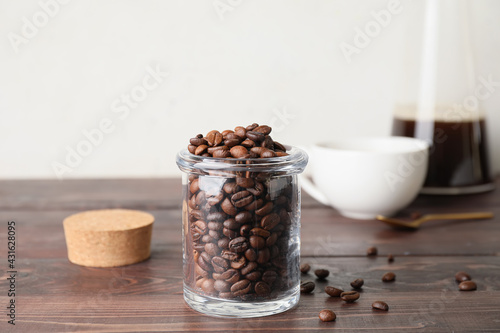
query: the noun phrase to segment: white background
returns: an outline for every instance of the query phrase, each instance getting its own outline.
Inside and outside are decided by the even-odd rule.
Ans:
[[[357,28],[363,29],[374,18],[369,13],[387,8],[389,1],[373,0],[290,0],[152,1],[131,1],[75,0],[52,8],[52,15],[45,23],[40,3],[52,3],[56,0],[27,1],[0,0],[0,178],[56,178],[52,165],[56,162],[66,165],[67,149],[74,149],[86,139],[82,131],[95,129],[104,118],[110,119],[113,129],[63,177],[150,177],[179,175],[174,159],[176,152],[186,146],[190,137],[214,129],[222,130],[256,122],[274,125],[274,139],[288,144],[307,144],[339,136],[389,135],[398,79],[398,65],[411,38],[404,31],[404,23],[416,18],[411,1],[402,1],[402,13],[392,16],[390,23],[348,62],[339,48],[342,42],[352,44]],[[477,0],[471,13],[477,74],[500,82],[500,0]],[[128,94],[139,85],[148,73],[148,65],[170,74],[126,115],[113,112],[112,103],[120,103],[121,94]],[[495,171],[500,171],[500,87],[483,104],[488,116]],[[13,34],[23,37],[24,17],[32,23],[38,18],[40,27],[14,48],[11,41]],[[229,4],[223,14],[213,4]]]

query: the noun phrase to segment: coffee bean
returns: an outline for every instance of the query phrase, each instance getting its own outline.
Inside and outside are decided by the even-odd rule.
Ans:
[[[248,237],[250,235],[250,231],[252,227],[252,226],[248,224],[244,224],[246,225],[241,226],[240,231],[240,235],[244,237]]]
[[[308,263],[304,263],[300,265],[300,269],[301,273],[306,274],[308,273],[311,268],[309,264]]]
[[[272,230],[280,221],[280,217],[276,213],[272,213],[263,217],[261,221],[261,227],[267,230]]]
[[[232,292],[228,291],[229,292],[219,292],[219,293],[218,297],[224,299],[231,299],[235,297],[233,296]]]
[[[212,221],[208,223],[208,226],[209,230],[215,231],[219,232],[218,231],[222,230],[223,226],[224,225],[220,222],[216,222]]]
[[[271,289],[269,285],[265,282],[261,281],[256,283],[254,288],[255,292],[258,296],[266,296],[270,294],[271,293]]]
[[[269,231],[261,228],[254,228],[250,230],[250,234],[253,235],[262,237],[266,238],[270,236],[272,234]]]
[[[242,275],[246,275],[250,273],[256,269],[257,269],[258,266],[257,263],[253,262],[249,262],[246,266],[241,269],[240,272]]]
[[[206,152],[206,151],[208,147],[206,144],[202,144],[204,145],[200,145],[196,148],[195,153],[195,155],[201,155]]]
[[[246,251],[248,248],[248,243],[246,238],[244,237],[237,237],[229,242],[229,249],[233,252],[240,253]]]
[[[254,123],[250,125],[245,128],[247,132],[248,131],[251,131],[259,126],[257,123]]]
[[[256,261],[258,257],[257,258],[257,253],[254,249],[250,248],[245,251],[245,256],[248,261]]]
[[[214,286],[215,280],[211,279],[205,279],[201,285],[201,287],[204,292],[208,294],[211,294],[215,292],[215,290]]]
[[[200,267],[201,268],[206,271],[211,271],[212,269],[211,262],[211,258],[209,254],[205,252],[204,252],[199,256],[198,260],[198,264]]]
[[[466,281],[472,280],[471,279],[470,275],[465,272],[461,271],[455,274],[455,278],[457,282],[461,282]]]
[[[364,280],[360,278],[356,279],[350,283],[351,287],[356,288],[354,289],[358,289],[362,288],[363,284],[364,284]]]
[[[260,196],[264,193],[265,189],[265,188],[263,184],[259,182],[255,182],[255,184],[253,188],[247,188],[247,190],[255,196]],[[272,203],[271,201],[268,202]]]
[[[221,274],[218,279],[224,280],[229,283],[233,284],[238,281],[239,281],[240,275],[239,271],[231,268]]]
[[[227,260],[234,261],[238,259],[239,258],[238,254],[235,253],[228,250],[223,250],[221,253],[221,257]]]
[[[215,272],[219,273],[223,273],[224,272],[228,269],[229,265],[227,261],[223,258],[218,256],[216,256],[212,258],[211,263],[213,268]]]
[[[394,256],[391,254],[389,254],[388,257],[388,262],[390,263],[394,262]]]
[[[230,289],[234,296],[238,296],[246,294],[250,291],[252,286],[250,281],[246,279],[243,279],[233,284]]]
[[[388,311],[389,309],[389,308],[388,304],[382,301],[376,301],[372,303],[372,308],[375,309],[384,311]]]
[[[215,195],[211,196],[210,195],[207,199],[207,203],[211,206],[213,206],[219,204],[224,197],[224,196],[223,192],[220,192]]]
[[[247,139],[243,141],[242,140],[241,145],[247,148],[248,149],[249,149],[255,146],[255,142],[249,139]]]
[[[331,286],[327,286],[326,288],[325,286],[325,291],[329,296],[334,297],[340,297],[341,293],[345,292],[344,291],[340,289]]]
[[[223,191],[228,194],[233,194],[237,192],[238,186],[235,182],[230,182],[223,185]]]
[[[232,263],[230,264],[232,268],[238,270],[242,269],[246,265],[247,261],[245,257],[243,256],[237,258],[230,262]]]
[[[238,231],[239,230],[232,230],[228,228],[224,227],[223,230],[223,232],[224,236],[225,236],[230,239],[230,240],[235,238],[239,236],[240,235]]]
[[[194,223],[193,222],[192,228],[195,232],[201,235],[205,235],[208,230],[207,225],[204,221],[200,220],[199,220]]]
[[[235,126],[234,132],[236,135],[242,139],[246,138],[246,130],[245,128],[241,126],[237,126],[236,128]]]
[[[228,248],[230,239],[225,237],[226,238],[222,238],[218,240],[217,244],[220,249],[226,249]]]
[[[249,204],[243,207],[245,210],[249,211],[253,211],[260,208],[264,203],[263,199],[259,199],[255,200]]]
[[[350,303],[355,301],[359,299],[360,295],[357,291],[345,291],[340,294],[341,299],[346,302]]]
[[[270,247],[274,245],[276,242],[278,238],[278,233],[274,232],[266,239],[266,247]]]
[[[413,211],[412,213],[411,211],[410,218],[413,220],[420,218],[422,215],[421,213],[417,211]]]
[[[368,256],[376,256],[378,253],[378,249],[375,247],[369,247],[366,252]]]
[[[250,188],[254,186],[255,184],[254,180],[251,178],[242,178],[238,177],[237,179],[236,177],[236,184],[244,188]]]
[[[195,154],[195,153],[197,146],[191,144],[189,145],[188,146],[188,150],[191,154]]]
[[[464,281],[459,284],[459,290],[462,291],[472,291],[477,289],[477,286],[475,282],[471,281]]]
[[[222,134],[218,131],[217,130],[213,130],[208,133],[206,137],[206,140],[209,146],[216,146],[220,144],[223,140]]]
[[[207,145],[207,141],[202,137],[198,137],[190,139],[190,144],[195,146],[206,145]]]
[[[243,212],[238,213],[235,217],[236,222],[240,224],[245,224],[251,221],[253,217],[253,216],[250,212],[246,211],[241,211]]]
[[[275,149],[279,150],[283,152],[287,151],[286,150],[285,146],[284,146],[280,143],[276,141],[274,141],[274,143]]]
[[[269,248],[265,248],[259,251],[258,252],[257,263],[262,264],[266,264],[270,259],[270,252]]]
[[[218,255],[220,253],[220,249],[216,244],[212,243],[206,243],[204,247],[204,249],[209,255],[214,256]]]
[[[240,139],[231,139],[227,138],[229,139],[224,140],[224,145],[230,148],[234,147],[239,145],[241,141]],[[230,155],[232,155],[231,152],[230,153],[229,151]]]
[[[319,312],[319,319],[324,322],[328,322],[335,321],[336,317],[336,315],[333,311],[325,309]]]
[[[216,280],[214,283],[214,289],[220,292],[226,292],[230,291],[231,285],[229,282],[222,280]]]
[[[329,275],[329,270],[325,269],[316,269],[314,272],[318,279],[326,279]]]
[[[246,134],[247,138],[255,142],[260,142],[264,140],[265,139],[265,135],[262,133],[254,131],[247,131]]]
[[[246,206],[254,201],[254,199],[253,195],[249,192],[245,190],[236,193],[231,196],[231,201],[234,206],[238,208]]]
[[[190,187],[190,192],[194,194],[195,193],[200,189],[199,186],[199,181],[200,180],[196,179],[195,180],[191,182]]]
[[[249,240],[250,244],[251,247],[258,250],[262,249],[266,246],[266,242],[265,239],[259,236],[250,236]]]
[[[300,292],[303,293],[311,293],[315,288],[315,283],[311,281],[309,281],[301,283],[300,288]]]
[[[212,155],[212,157],[217,158],[227,158],[231,156],[231,154],[229,150],[216,150]]]
[[[246,275],[245,274],[245,278],[249,280],[254,282],[260,280],[262,273],[259,271],[254,271],[250,273]]]
[[[222,222],[228,217],[222,212],[214,212],[207,215],[207,220],[210,221]]]
[[[267,271],[265,271],[262,276],[262,281],[266,282],[269,286],[273,285],[276,280],[278,275],[275,271],[269,270]]]
[[[228,134],[233,133],[235,132],[231,130],[225,130],[220,133],[222,134],[224,139],[225,139]]]
[[[256,211],[255,209],[255,214],[259,216],[264,216],[270,214],[273,208],[273,203],[270,201],[258,209]]]
[[[266,148],[261,152],[260,157],[263,158],[269,158],[276,157],[276,153],[273,151],[269,149]]]
[[[247,149],[244,147],[240,145],[235,145],[237,146],[233,146],[230,150],[232,157],[237,158],[242,158],[246,157],[249,153]],[[226,142],[224,143],[227,145],[228,145]],[[198,146],[197,150],[199,148]],[[226,141],[228,141],[227,139]]]
[[[382,277],[382,281],[385,282],[390,282],[394,281],[396,276],[395,275],[393,272],[389,272],[385,273]]]

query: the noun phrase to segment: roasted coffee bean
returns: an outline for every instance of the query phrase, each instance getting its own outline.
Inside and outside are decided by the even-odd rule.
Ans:
[[[264,185],[260,182],[255,182],[254,186],[250,188],[247,188],[248,191],[255,196],[261,196],[265,191],[265,189]]]
[[[389,254],[388,257],[388,262],[390,263],[394,262],[394,256],[391,254]]]
[[[247,139],[243,141],[242,140],[241,145],[247,148],[248,149],[249,149],[255,146],[255,142],[251,140]]]
[[[218,297],[224,299],[233,299],[234,297],[232,293],[233,292],[227,291],[229,292],[219,292],[219,293]]]
[[[231,268],[224,272],[219,275],[218,279],[224,280],[227,282],[232,284],[238,281],[239,281],[240,277],[238,270],[234,269]]]
[[[243,207],[245,210],[249,211],[253,211],[262,207],[264,203],[263,199],[259,199],[255,200],[249,204]]]
[[[278,151],[275,152],[275,153],[277,157],[279,157],[288,156],[289,154],[284,152]]]
[[[393,272],[389,272],[385,273],[382,277],[382,281],[385,282],[390,282],[394,281],[396,276],[395,275]]]
[[[239,236],[240,235],[238,231],[239,230],[232,230],[227,228],[223,228],[223,235],[230,239],[230,240],[235,238]]]
[[[241,268],[240,272],[242,275],[246,275],[250,273],[256,269],[257,269],[258,266],[257,263],[253,262],[248,262],[246,266],[242,268]]]
[[[259,216],[263,216],[267,215],[271,213],[273,208],[273,203],[270,201],[268,202],[258,209],[255,210],[255,214]]]
[[[261,147],[263,147],[273,151],[274,154],[274,142],[270,136],[268,135],[267,134],[261,144]]]
[[[232,195],[231,197],[231,201],[234,206],[239,208],[247,205],[253,202],[255,200],[254,199],[253,195],[249,192],[245,190],[243,190]]]
[[[195,153],[197,146],[191,144],[189,145],[188,146],[188,150],[191,154],[195,154]]]
[[[244,237],[237,237],[229,242],[229,248],[232,252],[239,253],[246,251],[248,248],[248,242],[246,238]]]
[[[230,261],[234,261],[238,259],[239,258],[238,254],[235,253],[228,250],[223,250],[221,253],[221,257],[225,259]]]
[[[222,202],[221,207],[224,212],[225,213],[231,216],[235,216],[233,215],[237,214],[237,208],[234,206],[229,198],[227,198]]]
[[[215,150],[212,155],[212,157],[217,158],[227,158],[231,156],[231,154],[229,150]]]
[[[250,230],[250,234],[253,235],[262,237],[266,238],[270,236],[272,234],[269,231],[261,228],[254,228]]]
[[[265,139],[265,135],[263,133],[252,131],[247,131],[246,134],[247,138],[255,142],[260,142],[264,140]]]
[[[267,230],[271,230],[275,227],[277,226],[280,221],[280,219],[279,215],[275,213],[271,213],[263,217],[261,221],[261,227]]]
[[[240,231],[240,235],[244,237],[248,237],[250,235],[251,225],[247,224],[246,224],[242,226],[241,225]]]
[[[255,184],[254,180],[251,178],[242,178],[238,177],[237,179],[236,177],[236,184],[241,187],[246,188],[250,188],[254,186]]]
[[[336,314],[332,311],[327,309],[323,309],[325,310],[320,311],[319,315],[319,319],[323,322],[328,322],[335,321],[336,317]]]
[[[212,258],[211,263],[213,268],[215,272],[220,273],[222,273],[226,271],[229,267],[228,261],[221,257],[216,256]]]
[[[232,147],[231,146],[230,152],[233,158],[244,158],[249,154],[248,149],[240,145],[236,145]],[[229,146],[228,143],[225,142],[225,144]],[[226,141],[228,141],[227,139]]]
[[[265,282],[261,281],[256,283],[254,288],[255,292],[258,296],[266,296],[270,294],[271,293],[271,289],[269,285]]]
[[[315,288],[315,283],[311,281],[309,281],[301,283],[300,288],[300,292],[303,293],[311,293]]]
[[[206,140],[209,146],[216,146],[220,144],[223,140],[222,134],[218,131],[217,130],[213,130],[208,133],[206,137]]]
[[[236,222],[237,221],[233,218],[231,218],[224,221],[223,226],[226,228],[233,230],[239,230],[240,228],[240,224]]]
[[[222,280],[216,280],[214,283],[214,289],[220,292],[226,292],[230,291],[231,285],[229,282]],[[220,297],[220,294],[219,295]]]
[[[204,221],[200,220],[197,220],[192,226],[193,231],[194,231],[199,234],[202,235],[206,234],[208,230],[207,225]]]
[[[266,247],[272,247],[276,242],[278,238],[278,233],[274,232],[266,239]]]
[[[250,236],[249,238],[250,246],[255,249],[259,250],[264,248],[265,246],[266,248],[266,240],[263,238],[259,236]]]
[[[195,180],[191,182],[190,187],[190,192],[194,194],[195,193],[200,189],[199,186],[199,179],[195,179]]]
[[[230,289],[234,296],[238,296],[246,294],[250,291],[252,286],[250,281],[246,279],[243,279],[233,284]]]
[[[211,221],[222,222],[227,218],[227,215],[222,212],[214,212],[207,215],[207,221]]]
[[[205,279],[201,285],[201,287],[204,292],[208,294],[211,294],[215,292],[215,290],[214,286],[215,280],[211,279]]]
[[[410,218],[413,220],[420,218],[422,215],[421,213],[417,211],[413,211],[412,213],[411,211]]]
[[[224,140],[224,145],[230,148],[234,147],[240,144],[241,140],[239,139],[232,138],[228,138]],[[231,155],[231,152],[230,153]]]
[[[234,134],[236,134],[239,138],[244,139],[246,138],[246,130],[245,128],[241,126],[236,126],[234,130]]]
[[[308,263],[304,263],[300,265],[300,269],[301,273],[306,274],[310,271],[311,268],[309,264]]]
[[[202,136],[200,137],[197,136],[197,137],[190,139],[190,144],[195,146],[206,145],[207,145],[207,142]]]
[[[195,221],[198,220],[203,220],[203,212],[200,210],[192,210],[190,214],[195,220]]]
[[[283,152],[287,151],[286,150],[285,146],[284,146],[280,143],[276,141],[274,141],[274,143],[275,149],[279,150]]]
[[[213,155],[217,150],[229,150],[229,147],[225,146],[213,146],[215,147],[211,147],[207,148],[207,151],[208,153]]]
[[[472,280],[471,279],[470,275],[465,272],[461,271],[455,274],[455,278],[457,282],[461,282],[466,281]]]
[[[259,126],[257,123],[252,123],[254,124],[249,125],[245,128],[247,132],[248,131],[251,131]]]
[[[261,153],[265,150],[265,148],[258,146],[259,147],[254,147],[250,149],[250,153],[251,152],[258,155],[260,158]]]
[[[271,133],[272,129],[272,128],[266,125],[261,125],[252,130],[255,132],[258,132],[263,134],[265,135],[269,135]]]
[[[203,269],[198,265],[195,265],[195,273],[199,276],[206,278],[209,276],[209,272]]]
[[[389,308],[388,304],[382,301],[376,301],[372,303],[372,308],[377,310],[388,311],[389,309]]]
[[[276,153],[273,151],[267,148],[264,148],[260,155],[261,158],[269,158],[276,157]]]
[[[364,283],[364,280],[360,278],[359,278],[357,279],[356,279],[350,283],[351,287],[357,289],[363,288],[362,287]]]
[[[267,263],[270,259],[270,253],[269,248],[265,248],[259,251],[258,252],[257,263],[262,264],[260,265]]]
[[[208,147],[206,144],[202,144],[204,145],[200,145],[196,148],[195,153],[195,155],[201,155],[205,153]]]
[[[211,256],[215,256],[219,254],[220,252],[220,248],[214,243],[206,243],[204,247],[204,250]]]
[[[346,302],[353,302],[359,299],[360,295],[357,291],[345,291],[340,294],[341,299]]]
[[[224,194],[221,192],[215,195],[211,196],[210,196],[206,199],[208,204],[211,206],[213,206],[219,204],[224,197]]]
[[[276,280],[278,275],[275,271],[269,270],[267,271],[265,271],[262,276],[262,281],[266,282],[269,286],[272,286]]]
[[[201,268],[206,271],[211,271],[212,269],[211,262],[211,258],[209,254],[205,252],[204,252],[199,256],[198,260],[198,264],[200,267]]]
[[[245,256],[248,261],[256,261],[258,257],[257,256],[257,252],[253,249],[251,248],[245,251]]]
[[[220,249],[226,249],[228,248],[230,239],[225,237],[226,238],[222,238],[218,240],[217,244]]]
[[[327,286],[326,288],[325,286],[325,291],[329,296],[334,297],[340,297],[340,296],[344,291],[341,289],[336,288],[331,286]]]
[[[378,249],[375,247],[369,247],[366,252],[368,256],[376,256],[378,253]]]
[[[238,186],[235,182],[230,182],[225,184],[224,183],[223,189],[225,193],[229,194],[233,194],[237,192]]]
[[[249,280],[254,282],[260,280],[262,273],[259,271],[254,271],[250,273],[246,275],[245,274],[245,278]]]
[[[214,242],[215,240],[210,236],[212,235],[207,234],[205,235],[203,235],[201,239],[202,242],[207,243]]]
[[[329,275],[330,274],[329,270],[325,269],[316,269],[314,272],[318,279],[326,279]]]
[[[219,232],[214,230],[210,230],[209,229],[208,234],[212,239],[211,241],[216,242],[220,237]]]
[[[247,261],[245,257],[243,256],[242,256],[230,262],[232,263],[230,264],[232,268],[238,270],[242,269],[246,265]]]
[[[234,131],[230,130],[225,130],[220,133],[223,135],[223,138],[226,138],[227,135],[231,133],[234,133]]]
[[[243,211],[239,213],[235,216],[236,223],[237,222],[240,224],[245,224],[251,221],[252,219],[252,215],[250,212],[246,211]]]
[[[472,291],[477,289],[477,286],[475,282],[471,281],[464,281],[459,284],[459,290],[462,291]]]
[[[216,222],[212,221],[208,223],[208,227],[209,229],[214,231],[218,231],[222,230],[223,226],[224,225],[220,222]]]

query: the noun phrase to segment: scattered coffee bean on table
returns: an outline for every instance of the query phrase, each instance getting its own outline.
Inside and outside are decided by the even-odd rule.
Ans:
[[[305,263],[300,265],[300,269],[301,273],[306,274],[310,271],[311,268],[309,264],[307,263]]]
[[[465,272],[461,271],[455,274],[455,278],[457,282],[461,282],[466,281],[472,280],[471,279],[470,275]]]
[[[391,254],[389,254],[387,260],[388,258],[388,262],[390,263],[394,262],[394,256]]]
[[[346,291],[342,293],[341,294],[340,296],[343,301],[350,303],[354,302],[359,299],[360,295],[357,291]]]
[[[382,277],[382,281],[385,282],[390,282],[394,281],[396,277],[395,273],[392,272],[389,272],[385,273]]]
[[[378,249],[375,247],[369,247],[367,250],[367,256],[376,256],[378,253]]]
[[[334,297],[340,297],[341,293],[345,292],[341,289],[330,286],[326,286],[328,287],[325,287],[325,291],[329,296]]]
[[[459,284],[459,290],[462,291],[472,291],[477,289],[477,286],[475,282],[471,281],[464,281]]]
[[[301,283],[300,288],[300,292],[303,293],[311,293],[315,288],[315,283],[311,281],[309,281]]]
[[[314,271],[314,272],[318,279],[326,279],[329,275],[329,270],[325,269],[318,269]]]
[[[388,304],[382,301],[374,301],[376,302],[372,303],[372,308],[375,309],[384,311],[388,311],[389,309],[389,308]]]
[[[326,309],[319,312],[319,319],[324,322],[330,322],[335,320],[336,319],[336,315],[333,311]]]
[[[410,218],[413,220],[415,220],[421,217],[423,215],[420,212],[416,211],[415,211],[410,214]]]
[[[364,280],[360,278],[359,278],[357,279],[356,279],[350,283],[351,287],[357,289],[363,288],[362,287],[364,283]]]

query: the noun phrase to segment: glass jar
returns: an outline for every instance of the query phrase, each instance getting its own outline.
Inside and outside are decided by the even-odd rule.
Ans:
[[[213,316],[236,317],[255,317],[271,315],[285,311],[297,304],[300,294],[300,190],[297,177],[305,168],[309,157],[301,150],[293,147],[287,147],[288,156],[256,159],[228,159],[196,156],[183,149],[177,156],[177,165],[183,172],[182,238],[183,245],[184,298],[188,305],[197,311]]]

